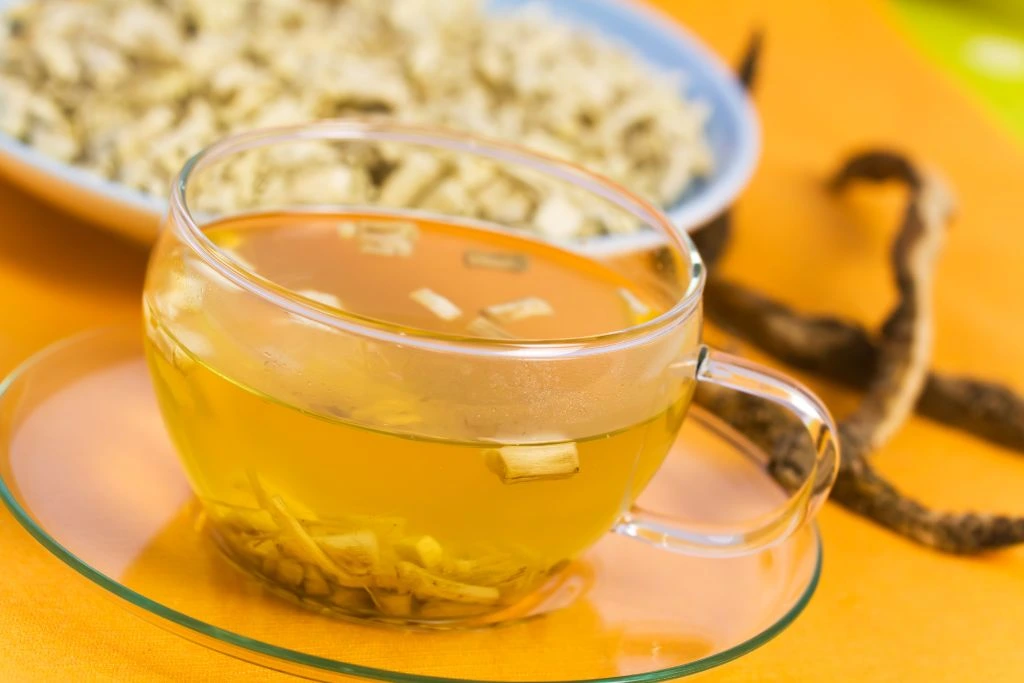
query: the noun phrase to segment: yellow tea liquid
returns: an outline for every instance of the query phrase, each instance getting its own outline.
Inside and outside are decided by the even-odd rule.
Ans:
[[[554,433],[503,441],[494,424],[459,417],[457,426],[431,429],[453,415],[442,408],[424,418],[415,394],[452,381],[420,366],[418,381],[403,383],[401,364],[390,370],[396,383],[372,382],[348,361],[348,346],[331,344],[331,330],[318,322],[272,319],[268,303],[234,285],[199,284],[176,271],[183,261],[178,257],[161,259],[147,286],[147,354],[164,416],[217,537],[234,562],[303,602],[353,615],[414,621],[465,619],[497,611],[520,600],[607,531],[659,467],[677,432],[692,391],[692,382],[683,381],[668,405],[626,427],[567,440]],[[664,310],[664,305],[600,262],[538,241],[485,229],[393,217],[309,214],[265,214],[215,223],[204,230],[210,239],[261,277],[312,302],[324,312],[383,321],[413,334],[425,331],[463,337],[551,339],[596,335],[629,327]],[[274,350],[257,353],[249,346],[268,326],[280,325]],[[258,387],[245,378],[258,371],[263,379]]]

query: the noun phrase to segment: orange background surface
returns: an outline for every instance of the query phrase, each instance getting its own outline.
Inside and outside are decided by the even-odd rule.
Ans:
[[[901,148],[942,169],[959,195],[961,214],[949,236],[937,279],[935,368],[999,379],[1024,392],[1024,322],[1021,277],[1024,267],[1024,150],[956,85],[931,67],[898,30],[881,0],[732,0],[727,3],[661,0],[660,6],[696,31],[733,62],[754,25],[766,28],[767,45],[757,98],[766,137],[762,164],[737,213],[738,234],[724,267],[731,275],[810,311],[836,312],[876,325],[893,299],[885,253],[901,200],[899,193],[867,189],[837,201],[821,192],[821,179],[851,150],[877,144]],[[804,615],[780,637],[757,652],[699,678],[703,681],[1019,681],[1024,679],[1024,548],[977,559],[946,557],[911,544],[831,505],[820,517],[826,560],[821,586]],[[0,545],[4,559],[0,573],[0,681],[210,680],[285,680],[283,676],[198,647],[136,619],[50,557],[5,512],[0,514]],[[137,317],[145,251],[95,231],[0,183],[0,371],[6,371],[46,343],[81,329]],[[922,500],[951,509],[979,508],[1024,514],[1024,457],[915,418],[877,458],[880,469]],[[855,397],[805,377],[840,415]]]

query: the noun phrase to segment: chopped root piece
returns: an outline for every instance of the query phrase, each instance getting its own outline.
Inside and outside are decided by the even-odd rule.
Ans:
[[[277,563],[276,568],[276,577],[283,583],[293,588],[297,588],[303,583],[305,572],[303,566],[299,561],[289,558],[284,558]]]
[[[351,610],[365,610],[374,606],[370,596],[365,590],[352,588],[346,588],[343,587],[334,589],[327,601],[338,607]]]
[[[373,601],[381,612],[386,615],[399,617],[412,615],[413,599],[412,594],[406,593],[395,593],[380,591],[376,591],[373,595]]]
[[[296,290],[295,293],[304,298],[311,300],[329,307],[341,310],[344,308],[340,299],[335,295],[317,290],[307,289]]]
[[[500,593],[497,588],[467,584],[436,576],[415,564],[408,562],[399,562],[396,567],[398,576],[411,590],[416,597],[423,600],[436,599],[464,603],[488,605],[496,604],[500,598]]]
[[[547,301],[538,297],[528,297],[486,307],[482,312],[485,316],[498,323],[509,323],[539,316],[549,316],[554,314],[554,309]]]
[[[289,514],[282,498],[273,495],[270,500],[272,514],[282,530],[282,547],[290,554],[318,567],[323,572],[342,586],[357,587],[362,584],[356,578],[341,570],[324,552],[308,534],[299,522]]]
[[[302,585],[302,589],[305,594],[315,597],[323,597],[331,594],[331,590],[322,572],[314,566],[310,565],[305,568],[305,575]]]
[[[413,242],[419,238],[419,228],[415,223],[404,221],[378,221],[366,220],[358,223],[357,228],[358,234],[364,238],[371,238],[388,237],[401,238]]]
[[[410,298],[426,308],[439,318],[446,321],[452,321],[458,318],[462,315],[461,309],[448,299],[428,288],[420,288],[410,293]]]
[[[268,538],[251,540],[247,543],[244,549],[244,553],[261,560],[270,559],[275,561],[280,558],[280,552],[275,542]]]
[[[359,236],[359,248],[362,253],[373,255],[400,257],[410,257],[414,250],[414,241],[398,234],[388,235],[389,234],[378,235],[368,234]]]
[[[362,585],[358,579],[343,571],[330,559],[311,537],[299,521],[292,515],[281,497],[268,495],[259,482],[258,478],[254,473],[250,473],[250,479],[256,496],[261,505],[268,511],[281,531],[280,545],[287,553],[317,567],[327,576],[342,586],[357,587]]]
[[[380,559],[380,548],[376,534],[368,530],[362,530],[354,532],[315,537],[314,539],[324,551],[339,567],[353,575],[364,575],[370,572],[378,563]]]
[[[526,565],[508,556],[493,556],[476,560],[464,559],[456,560],[449,565],[445,567],[444,573],[461,582],[498,587],[518,581],[527,575],[530,571]]]
[[[492,320],[483,316],[477,316],[467,325],[466,330],[475,336],[483,338],[504,339],[512,339],[514,336]]]
[[[514,252],[488,252],[469,250],[464,253],[464,263],[467,267],[512,272],[523,272],[529,267],[529,257],[525,254]]]
[[[618,292],[620,296],[629,308],[632,315],[639,321],[645,320],[649,318],[652,312],[651,308],[646,304],[633,292],[625,288],[619,288]]]
[[[356,237],[359,231],[359,227],[357,223],[353,221],[339,221],[336,226],[336,233],[339,238],[348,240]]]
[[[425,568],[431,569],[439,565],[444,557],[443,548],[437,540],[428,534],[417,537],[404,539],[395,546],[395,552],[401,558]]]
[[[487,467],[501,478],[503,483],[507,484],[572,477],[580,471],[580,466],[577,448],[575,442],[564,442],[555,444],[512,446],[486,450],[485,455]]]
[[[534,226],[542,235],[555,239],[567,239],[578,235],[585,221],[586,215],[583,210],[567,199],[559,195],[551,195],[539,206],[533,219]]]

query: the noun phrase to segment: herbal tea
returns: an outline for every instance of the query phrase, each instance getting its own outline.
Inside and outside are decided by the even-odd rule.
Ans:
[[[636,383],[655,382],[658,390],[634,395],[595,370],[564,377],[539,362],[532,379],[524,380],[517,360],[492,367],[471,354],[459,363],[439,362],[426,352],[344,334],[324,322],[280,309],[211,271],[210,267],[176,252],[155,260],[147,288],[147,354],[166,421],[219,541],[235,563],[305,603],[346,614],[410,621],[441,621],[486,615],[519,601],[608,530],[656,471],[678,431],[693,389],[692,371],[659,377],[638,368]],[[427,334],[463,340],[571,339],[616,332],[657,316],[672,302],[602,263],[539,241],[478,227],[389,216],[274,212],[209,224],[205,235],[277,296],[304,300],[325,315],[406,333],[410,339]],[[612,403],[621,420],[598,419],[577,397],[592,394]]]

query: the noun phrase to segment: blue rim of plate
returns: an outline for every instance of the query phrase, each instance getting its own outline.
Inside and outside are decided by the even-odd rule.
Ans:
[[[483,679],[451,678],[404,673],[346,663],[277,646],[219,628],[155,601],[133,590],[93,568],[62,545],[38,524],[21,505],[4,477],[0,475],[0,498],[19,524],[49,552],[79,574],[115,597],[163,621],[152,622],[193,641],[205,645],[207,639],[281,662],[311,669],[310,673],[337,674],[359,677],[365,680],[389,681],[404,683],[501,683],[495,680]],[[675,679],[700,673],[732,661],[764,645],[785,630],[803,611],[816,591],[822,570],[823,552],[819,528],[815,524],[813,530],[816,553],[814,570],[806,587],[792,606],[778,619],[758,634],[725,650],[681,665],[644,673],[589,679],[554,681],[519,681],[515,683],[646,683]],[[80,333],[54,343],[22,362],[0,382],[0,401],[4,401],[11,386],[22,376],[49,358],[91,337],[110,334],[113,328],[101,328]],[[719,432],[724,438],[737,443],[728,433]],[[714,430],[713,423],[704,424]],[[700,411],[691,411],[692,417]]]
[[[730,70],[693,34],[678,22],[658,10],[634,0],[546,0],[542,3],[557,17],[623,47],[657,68],[683,70],[687,78],[686,95],[707,101],[712,110],[707,133],[718,166],[712,178],[697,181],[675,202],[663,209],[678,229],[688,232],[698,228],[727,208],[749,181],[759,160],[761,148],[761,129],[756,113],[746,93]],[[167,212],[167,201],[106,179],[87,170],[53,159],[0,131],[0,153],[59,180],[79,187],[130,209],[158,217]],[[498,12],[529,4],[531,0],[487,0],[487,7]],[[0,0],[1,12],[25,0]],[[630,242],[628,235],[609,238],[624,245]]]

